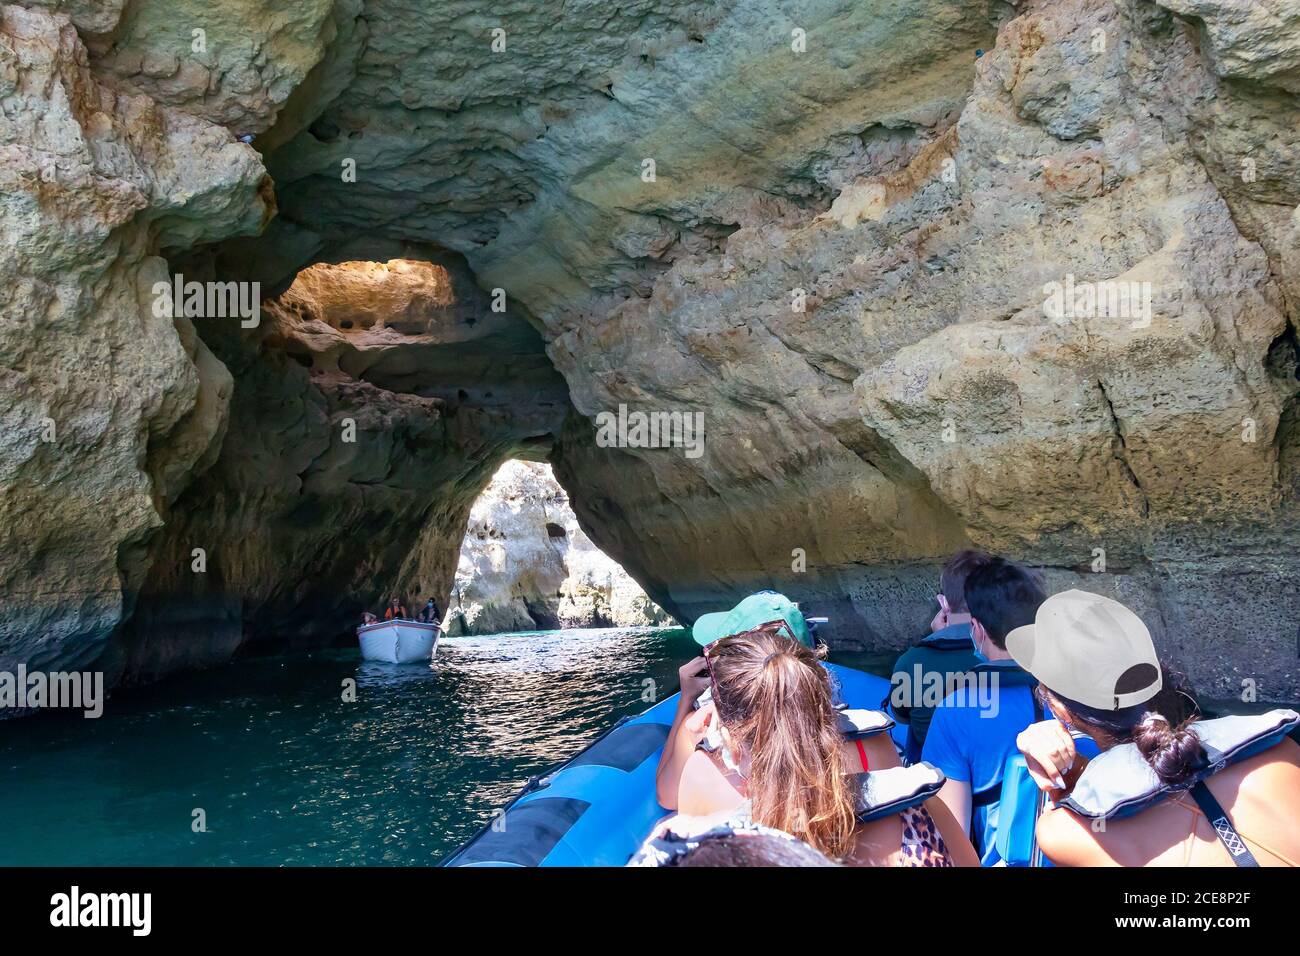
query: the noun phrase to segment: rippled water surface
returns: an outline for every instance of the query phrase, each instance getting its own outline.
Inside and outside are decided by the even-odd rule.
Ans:
[[[286,865],[433,864],[455,849],[513,797],[526,781],[572,756],[626,714],[634,714],[676,690],[676,668],[698,651],[686,630],[580,630],[444,639],[431,666],[363,664],[354,648],[242,660],[206,673],[182,676],[111,698],[97,721],[64,714],[0,721],[0,865]],[[894,652],[835,654],[839,663],[887,675]],[[205,811],[207,832],[192,831],[195,809]],[[346,680],[356,680],[356,702],[342,701]],[[1262,711],[1234,702],[1219,712]]]
[[[429,864],[437,861],[471,835],[532,776],[544,772],[598,736],[620,716],[645,710],[649,693],[670,694],[676,690],[676,669],[696,648],[685,630],[584,630],[444,639],[431,667],[361,663],[354,649],[244,660],[210,672],[184,676],[110,699],[100,720],[61,715],[0,721],[0,864],[253,864]],[[342,701],[346,678],[357,680],[356,703]],[[205,811],[207,832],[191,830],[196,808]]]

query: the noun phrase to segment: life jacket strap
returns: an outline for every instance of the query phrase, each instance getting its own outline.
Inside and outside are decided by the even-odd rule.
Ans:
[[[1232,858],[1235,865],[1239,867],[1259,867],[1259,864],[1238,832],[1223,808],[1203,781],[1198,781],[1191,789],[1191,794],[1200,809],[1213,826],[1218,838]]]

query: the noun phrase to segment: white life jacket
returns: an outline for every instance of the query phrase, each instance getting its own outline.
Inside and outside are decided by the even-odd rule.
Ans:
[[[895,726],[895,722],[885,711],[864,709],[844,709],[837,712],[838,727],[845,739],[850,741],[867,739],[890,731]]]
[[[1226,717],[1195,722],[1191,728],[1201,740],[1209,758],[1208,765],[1179,786],[1172,787],[1162,782],[1133,743],[1116,746],[1100,754],[1089,762],[1070,793],[1060,804],[1089,819],[1119,819],[1139,813],[1175,793],[1187,790],[1230,765],[1253,756],[1278,744],[1286,735],[1300,726],[1300,713],[1287,709],[1276,709],[1260,715]]]
[[[946,779],[942,771],[932,765],[923,762],[907,767],[898,767],[855,774],[851,785],[854,789],[857,819],[864,823],[901,812],[910,807],[918,806],[938,793]]]

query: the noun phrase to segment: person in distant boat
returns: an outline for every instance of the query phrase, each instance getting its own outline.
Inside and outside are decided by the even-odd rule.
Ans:
[[[442,616],[434,597],[430,596],[426,604],[420,613],[418,620],[425,623],[438,624],[441,622]]]
[[[978,859],[958,823],[936,797],[866,823],[859,824],[853,761],[847,759],[829,672],[820,665],[817,652],[789,636],[780,621],[712,642],[704,654],[713,699],[683,724],[684,734],[716,737],[722,772],[709,752],[694,750],[683,768],[677,793],[678,815],[656,832],[691,833],[693,820],[701,827],[758,825],[787,833],[828,857],[854,865],[883,866],[977,866]],[[880,774],[906,774],[910,771],[896,767]]]
[[[384,615],[385,620],[394,620],[396,619],[405,620],[409,619],[407,610],[398,597],[393,597]]]
[[[1032,623],[1009,632],[1006,648],[1036,678],[1051,719],[1030,725],[1016,739],[1033,780],[1059,805],[1040,816],[1036,830],[1039,847],[1056,865],[1069,866],[1300,866],[1300,747],[1293,738],[1300,726],[1300,713],[1280,708],[1260,715],[1201,720],[1195,701],[1158,658],[1147,625],[1123,604],[1099,595],[1071,589],[1045,600]],[[1090,735],[1103,752],[1089,761],[1078,753],[1068,727]]]
[[[367,611],[362,614],[362,622],[358,630],[362,627],[368,626],[377,623],[379,619],[374,613]]]
[[[941,572],[936,600],[940,608],[931,624],[932,633],[902,655],[895,663],[891,689],[890,710],[899,722],[907,724],[906,760],[909,764],[919,762],[936,703],[951,691],[954,678],[969,671],[978,664],[971,635],[971,617],[964,594],[966,581],[971,572],[992,557],[984,552],[968,549],[959,552],[950,559]],[[926,695],[933,697],[937,690],[937,701],[925,703]]]

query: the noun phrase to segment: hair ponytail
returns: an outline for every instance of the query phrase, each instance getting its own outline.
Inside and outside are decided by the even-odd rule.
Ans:
[[[747,781],[753,821],[795,835],[826,855],[840,858],[851,848],[856,821],[853,796],[844,775],[840,732],[833,704],[829,675],[818,663],[818,655],[805,646],[773,631],[761,629],[724,638],[709,652],[716,681],[715,701],[721,722],[750,759]]]

